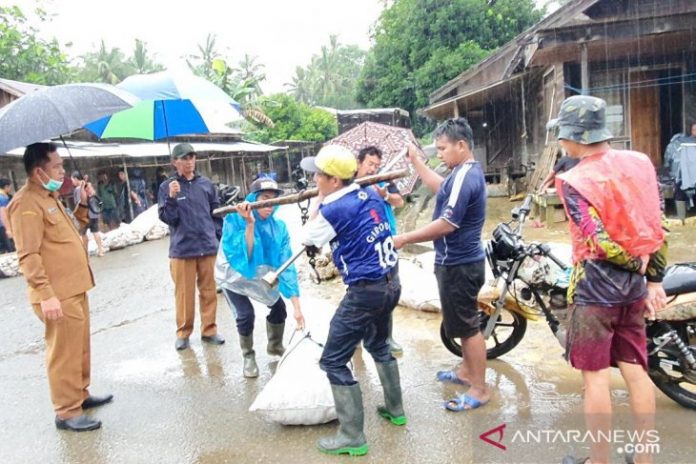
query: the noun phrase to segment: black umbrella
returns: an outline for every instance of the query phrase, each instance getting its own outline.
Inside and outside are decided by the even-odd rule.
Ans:
[[[128,92],[106,84],[67,84],[44,88],[24,96],[0,109],[0,154],[5,154],[9,150],[69,133],[93,121],[131,107],[140,100]]]

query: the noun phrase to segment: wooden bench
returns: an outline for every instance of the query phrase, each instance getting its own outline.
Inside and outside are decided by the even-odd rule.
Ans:
[[[540,194],[537,193],[533,194],[533,200],[532,217],[539,219],[549,225],[554,223],[563,222],[566,220],[565,212],[559,196],[553,191],[547,192]]]

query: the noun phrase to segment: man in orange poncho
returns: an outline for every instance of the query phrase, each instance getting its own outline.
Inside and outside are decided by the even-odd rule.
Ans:
[[[558,141],[570,157],[580,159],[578,166],[556,177],[556,186],[570,221],[574,266],[567,298],[572,305],[566,350],[566,355],[572,366],[582,371],[584,384],[584,409],[586,424],[593,437],[610,432],[612,412],[610,390],[610,366],[618,367],[628,386],[636,430],[650,430],[654,426],[655,398],[652,384],[647,374],[647,349],[644,317],[649,317],[664,307],[666,298],[661,282],[666,262],[666,244],[661,222],[661,202],[655,170],[647,155],[636,152],[615,150],[607,143],[613,136],[606,127],[606,101],[588,96],[573,96],[562,103],[558,118],[549,122],[548,128],[557,130]],[[600,439],[592,441],[590,458],[576,460],[568,456],[563,462],[609,462],[610,446],[608,441]],[[636,455],[636,462],[650,462],[650,455]]]

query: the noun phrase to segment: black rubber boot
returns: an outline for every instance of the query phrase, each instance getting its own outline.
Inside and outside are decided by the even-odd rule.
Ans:
[[[283,338],[285,323],[275,324],[266,321],[267,333],[268,340],[267,351],[268,355],[283,356],[285,349],[283,345]]]
[[[364,419],[364,412],[360,387],[357,383],[350,386],[331,385],[339,423],[339,430],[335,436],[319,438],[317,445],[321,452],[333,455],[346,454],[353,456],[362,456],[368,452],[368,445],[363,431]]]
[[[244,360],[243,375],[247,378],[253,378],[258,377],[259,373],[255,358],[255,352],[253,349],[253,333],[248,336],[239,336],[241,348]]]

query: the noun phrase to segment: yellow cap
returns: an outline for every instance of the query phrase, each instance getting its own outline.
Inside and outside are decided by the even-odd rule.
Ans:
[[[316,157],[308,157],[301,160],[301,166],[303,170],[310,172],[315,172],[320,171],[326,174],[342,179],[349,179],[353,178],[357,170],[357,160],[353,153],[346,147],[339,145],[327,145],[320,150]]]

